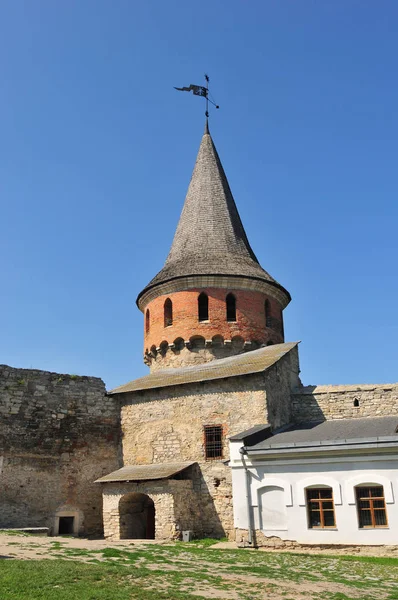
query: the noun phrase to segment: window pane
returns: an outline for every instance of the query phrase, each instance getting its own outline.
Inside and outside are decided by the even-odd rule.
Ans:
[[[372,526],[372,523],[371,514],[370,510],[360,510],[359,519],[360,523],[360,527],[365,527]]]
[[[312,527],[320,527],[321,525],[320,511],[310,509],[309,514],[309,526]]]
[[[369,489],[371,497],[384,497],[383,487],[373,487]]]
[[[386,526],[387,524],[387,522],[386,513],[384,509],[380,510],[376,510],[374,513],[375,519],[375,525],[378,526]]]
[[[380,508],[384,509],[385,508],[385,504],[384,499],[382,500],[374,500],[373,503],[374,508]]]
[[[359,487],[361,488],[356,488],[356,493],[358,498],[364,498],[362,497],[369,498],[370,493],[370,489],[369,488]]]
[[[318,499],[319,497],[319,489],[309,488],[307,488],[307,499],[311,500],[312,499]]]
[[[323,509],[328,510],[333,510],[333,502],[331,501],[325,501],[322,503]]]
[[[334,511],[327,511],[325,512],[324,513],[324,525],[327,527],[334,527],[335,525]]]
[[[369,509],[370,507],[370,501],[368,500],[359,500],[359,508],[362,509]]]
[[[332,498],[332,489],[330,488],[320,488],[320,497],[323,498]]]

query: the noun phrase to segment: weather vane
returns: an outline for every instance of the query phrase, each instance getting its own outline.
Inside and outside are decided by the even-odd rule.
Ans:
[[[192,84],[188,87],[181,87],[183,88],[174,87],[175,90],[182,91],[193,92],[193,95],[204,97],[206,100],[206,110],[205,114],[207,119],[209,116],[209,101],[217,110],[220,107],[212,100],[214,99],[209,98],[209,94],[211,95],[209,91],[209,76],[205,73],[206,86],[201,86]]]

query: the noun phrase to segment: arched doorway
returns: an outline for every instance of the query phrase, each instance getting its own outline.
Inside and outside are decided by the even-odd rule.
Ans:
[[[119,511],[120,539],[155,539],[155,508],[153,500],[147,495],[142,493],[130,493],[123,496],[119,502]]]

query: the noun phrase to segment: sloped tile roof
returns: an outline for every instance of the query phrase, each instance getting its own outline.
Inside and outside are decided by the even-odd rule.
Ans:
[[[321,422],[310,422],[293,425],[282,431],[250,447],[250,451],[273,449],[294,448],[307,447],[313,445],[325,445],[329,446],[336,442],[371,441],[382,441],[388,438],[397,440],[398,416],[387,416],[385,417],[373,417],[346,419],[338,419]],[[234,437],[239,440],[239,435]]]
[[[144,481],[164,479],[168,478],[182,471],[196,463],[194,462],[183,462],[179,463],[166,463],[160,464],[138,465],[125,466],[120,469],[102,477],[94,482],[97,483],[136,481]]]
[[[163,268],[150,282],[138,296],[137,303],[142,295],[155,286],[173,279],[195,275],[225,275],[240,276],[263,280],[279,288],[286,294],[287,302],[290,301],[290,295],[274,278],[261,267],[250,245],[239,214],[226,176],[210,133],[206,127],[201,143],[184,205],[171,248]]]
[[[111,390],[108,394],[119,394],[149,389],[166,387],[185,384],[251,374],[267,370],[295,347],[299,342],[276,344],[234,356],[215,360],[208,363],[186,367],[162,369]]]

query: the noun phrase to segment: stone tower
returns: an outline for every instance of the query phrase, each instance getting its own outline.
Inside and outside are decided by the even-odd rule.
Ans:
[[[249,243],[223,168],[206,122],[205,129],[182,212],[170,251],[163,268],[150,282],[138,296],[137,303],[144,316],[144,360],[153,370],[169,367],[178,367],[201,363],[252,350],[262,346],[284,342],[283,319],[282,311],[290,301],[290,294],[261,267]]]

